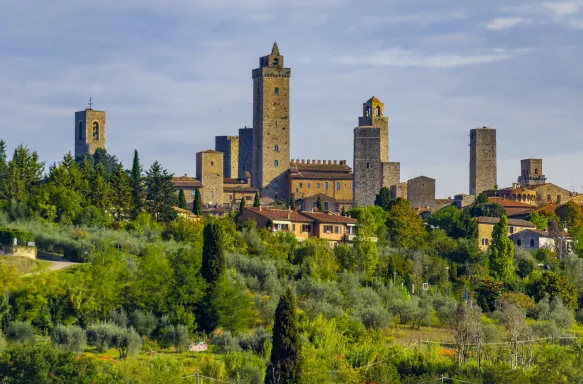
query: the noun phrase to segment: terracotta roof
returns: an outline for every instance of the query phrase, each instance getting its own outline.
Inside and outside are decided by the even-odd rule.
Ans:
[[[199,188],[203,187],[202,183],[198,180],[195,178],[186,176],[183,176],[179,177],[174,177],[172,180],[173,184],[177,187],[190,187]]]
[[[492,203],[497,203],[501,204],[505,208],[509,207],[516,208],[529,208],[536,209],[536,206],[531,204],[516,201],[508,199],[504,199],[500,197],[490,197],[489,196],[488,201]]]
[[[555,212],[556,210],[560,205],[556,203],[551,203],[544,206],[533,211],[535,213],[544,212],[542,211],[549,212]]]
[[[352,224],[356,224],[358,220],[351,218],[347,217],[333,214],[329,213],[319,212],[300,212],[300,214],[305,216],[318,222],[325,223],[337,223]]]
[[[454,202],[456,200],[446,198],[444,199],[435,199],[435,203],[436,205],[449,204]]]
[[[284,210],[274,209],[263,207],[255,208],[257,207],[243,207],[243,210],[248,210],[256,214],[264,217],[271,220],[286,220],[298,222],[312,222],[313,220],[301,215],[297,212],[292,210]]]
[[[528,230],[524,230],[524,232],[532,232],[538,234],[539,236],[546,237],[569,237],[569,235],[567,232],[557,231],[552,232],[548,231],[544,231],[535,229],[526,229]]]
[[[192,218],[200,218],[192,212],[188,210],[184,209],[174,206],[173,208],[178,214],[182,214]]]
[[[290,172],[303,172],[307,171],[320,172],[351,172],[352,170],[346,163],[343,159],[335,164],[329,164],[330,160],[323,160],[324,163],[319,164],[312,160],[310,164],[303,163],[298,161],[292,160],[290,163]]]
[[[538,189],[546,186],[550,186],[555,187],[561,189],[566,192],[570,194],[572,194],[572,192],[566,189],[556,185],[552,183],[543,183],[545,184],[533,185],[529,185],[529,188],[533,190],[537,190]]]
[[[519,219],[508,219],[508,224],[514,226],[526,227],[531,228],[535,228],[537,227],[533,224],[527,221]],[[497,224],[500,220],[499,218],[482,216],[477,218],[477,222],[479,223],[488,224]]]
[[[517,216],[526,215],[534,211],[536,207],[528,208],[521,208],[509,207],[511,208],[506,208],[507,215],[509,218]]]

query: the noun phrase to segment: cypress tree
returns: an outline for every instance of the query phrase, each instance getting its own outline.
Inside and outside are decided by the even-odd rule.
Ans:
[[[295,197],[292,193],[292,197],[291,195],[289,205],[290,210],[294,210],[294,211],[296,210]]]
[[[244,196],[243,196],[240,201],[240,205],[239,210],[240,214],[242,212],[242,208],[246,206],[246,204]]]
[[[319,195],[316,203],[316,207],[319,212],[323,212],[323,205],[322,200],[320,195]]]
[[[346,216],[346,213],[345,206],[342,206],[341,213],[342,216]]]
[[[259,194],[260,193],[256,192],[254,200],[253,207],[260,207],[260,199]]]
[[[503,280],[509,277],[513,274],[514,268],[513,260],[514,254],[514,246],[508,235],[508,220],[506,216],[502,216],[497,224],[493,227],[492,242],[489,248],[489,263],[490,271],[493,276]]]
[[[193,211],[192,211],[195,215],[200,216],[202,215],[202,201],[200,191],[201,190],[197,189],[195,191],[195,195],[193,205]]]
[[[133,163],[131,172],[130,177],[130,184],[132,191],[132,214],[133,218],[136,218],[142,210],[145,202],[145,191],[144,186],[141,179],[142,175],[142,169],[139,158],[138,152],[136,149],[134,152]]]
[[[300,334],[297,323],[295,303],[295,297],[289,288],[280,299],[275,313],[273,333],[273,345],[265,379],[265,384],[272,384],[276,383],[289,384],[300,382],[301,364],[301,349]]]
[[[187,204],[185,196],[183,189],[180,189],[178,197],[178,207],[182,209],[186,209],[187,208]]]
[[[7,164],[6,142],[0,138],[0,199],[6,198],[6,184],[8,180],[9,175],[8,162]]]
[[[378,194],[376,196],[374,204],[375,205],[380,207],[387,211],[390,209],[391,196],[390,189],[386,187],[382,187]]]
[[[201,273],[203,277],[209,285],[209,287],[214,287],[221,277],[223,276],[226,264],[223,247],[221,240],[220,225],[216,222],[210,222],[205,225],[203,231],[203,256],[201,268]]]

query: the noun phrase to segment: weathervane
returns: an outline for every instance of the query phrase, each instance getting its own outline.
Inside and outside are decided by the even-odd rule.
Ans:
[[[92,107],[94,103],[92,102],[92,98],[90,97],[88,105],[89,105],[89,109],[92,109]]]

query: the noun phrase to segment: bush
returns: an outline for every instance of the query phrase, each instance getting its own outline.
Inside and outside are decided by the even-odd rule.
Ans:
[[[51,341],[55,347],[67,352],[80,353],[84,351],[87,341],[86,335],[81,327],[74,325],[69,326],[59,325],[53,329],[51,336]]]
[[[117,349],[120,355],[120,358],[125,358],[129,356],[133,356],[137,354],[142,347],[143,342],[139,334],[131,327],[127,328],[119,328],[113,336],[112,341],[113,346]]]
[[[17,245],[25,245],[29,242],[34,242],[35,240],[34,235],[31,233],[12,228],[0,228],[0,244],[8,246],[14,246],[14,239],[17,239]]]
[[[35,338],[35,329],[31,324],[27,322],[16,321],[11,323],[7,328],[5,333],[6,335],[6,339],[13,342],[24,343],[30,343],[34,342]]]
[[[182,352],[187,350],[190,344],[190,336],[187,327],[183,325],[174,326],[172,325],[166,325],[159,330],[158,335],[157,341],[161,348],[168,348],[173,345],[176,349],[176,352]]]
[[[213,346],[213,352],[221,354],[239,352],[241,351],[241,347],[237,338],[228,331],[223,332],[218,334],[213,335],[211,343]]]
[[[87,328],[87,338],[89,345],[95,346],[100,353],[104,352],[112,346],[114,338],[120,330],[118,326],[112,323],[108,322],[101,322],[92,325]]]
[[[140,335],[149,337],[156,328],[158,321],[155,315],[150,312],[145,312],[138,309],[132,312],[130,317],[131,323],[133,327]]]
[[[0,331],[0,356],[3,353],[6,347],[6,340],[3,334]]]
[[[272,336],[270,332],[269,332],[263,328],[257,328],[253,334],[249,334],[245,336],[240,336],[239,346],[245,351],[250,351],[263,358],[268,358],[271,350],[271,340]]]
[[[125,328],[128,326],[128,317],[126,311],[122,308],[118,310],[111,310],[109,313],[109,320],[111,321],[120,327]]]

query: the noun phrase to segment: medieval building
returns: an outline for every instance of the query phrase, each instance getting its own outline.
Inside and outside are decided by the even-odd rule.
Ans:
[[[531,185],[536,185],[545,184],[546,178],[543,174],[543,159],[522,159],[521,162],[521,174],[518,179],[518,182],[522,188]]]
[[[469,195],[477,195],[485,191],[497,188],[497,173],[496,150],[496,130],[491,128],[484,127],[470,130],[470,172]]]
[[[93,155],[98,148],[106,149],[106,116],[104,111],[92,110],[92,104],[91,101],[89,107],[83,111],[75,112],[75,128],[74,132],[75,142],[75,156],[81,156],[85,154]]]
[[[215,139],[215,150],[223,153],[223,171],[224,177],[229,178],[238,178],[239,168],[238,164],[239,156],[238,154],[239,150],[239,137],[235,136],[216,136]]]

